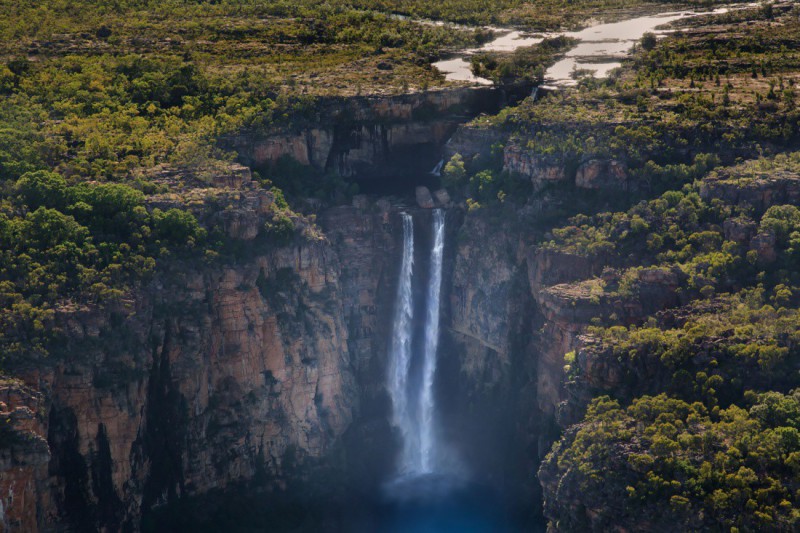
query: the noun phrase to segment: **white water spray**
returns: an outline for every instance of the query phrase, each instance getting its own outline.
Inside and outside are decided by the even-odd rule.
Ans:
[[[419,408],[420,438],[420,470],[424,473],[433,472],[436,455],[434,418],[435,414],[434,383],[439,339],[440,295],[441,291],[445,217],[442,210],[436,209],[433,215],[433,224],[434,240],[431,256],[430,271],[428,289],[423,368],[423,378],[420,396]]]
[[[436,441],[434,383],[439,336],[440,302],[444,240],[445,216],[443,210],[434,210],[433,215],[433,244],[431,250],[424,329],[424,345],[421,357],[422,375],[418,387],[408,378],[412,367],[413,317],[413,260],[414,250],[413,221],[410,215],[403,213],[403,255],[399,279],[390,355],[389,391],[393,407],[393,423],[401,432],[403,446],[400,464],[400,474],[407,475],[429,474],[436,471],[437,445]]]
[[[414,254],[413,221],[411,215],[402,212],[403,232],[403,254],[399,279],[390,356],[389,390],[393,406],[393,424],[400,429],[404,443],[402,460],[403,470],[418,461],[410,455],[413,451],[413,447],[407,444],[415,434],[415,424],[408,405],[408,382],[411,360],[412,326],[413,314],[412,289],[413,258]]]

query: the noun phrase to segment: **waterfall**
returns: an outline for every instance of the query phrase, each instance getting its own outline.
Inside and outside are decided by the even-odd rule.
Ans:
[[[444,241],[445,217],[443,210],[433,211],[433,241],[430,257],[430,269],[428,275],[423,350],[421,356],[421,378],[417,387],[409,378],[412,370],[413,317],[413,264],[414,246],[413,221],[410,215],[403,213],[403,251],[390,350],[389,379],[389,391],[393,405],[392,422],[400,431],[402,438],[402,450],[399,473],[414,475],[429,473],[435,471],[436,443],[434,382],[439,335],[440,303]]]
[[[410,215],[402,212],[403,232],[403,253],[397,295],[390,355],[389,390],[393,407],[393,424],[400,429],[404,443],[402,465],[406,470],[417,462],[412,455],[415,447],[406,444],[415,436],[415,424],[410,411],[408,401],[408,381],[411,362],[412,324],[413,315],[412,282],[414,247],[413,221]]]
[[[431,171],[430,174],[438,177],[441,176],[441,172],[443,167],[445,163],[444,159],[441,159]]]
[[[432,472],[435,456],[435,438],[434,417],[435,413],[434,384],[439,334],[440,295],[441,291],[445,217],[442,210],[436,209],[433,215],[433,245],[431,253],[430,271],[428,285],[423,368],[423,378],[420,396],[419,408],[420,438],[420,466],[422,472]]]

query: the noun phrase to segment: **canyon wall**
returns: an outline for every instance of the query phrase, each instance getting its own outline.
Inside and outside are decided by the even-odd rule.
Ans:
[[[113,531],[129,520],[135,523],[139,514],[185,494],[201,493],[255,476],[260,468],[281,481],[287,449],[298,457],[320,458],[350,424],[358,409],[353,368],[350,361],[337,276],[337,257],[322,245],[258,254],[243,265],[197,270],[190,267],[168,274],[135,298],[135,307],[111,314],[76,311],[62,318],[69,334],[63,357],[49,365],[15,372],[29,385],[46,392],[47,400],[40,408],[40,431],[34,433],[50,443],[50,478],[37,480],[50,488],[52,504],[39,511],[42,525],[65,519],[81,530],[101,526]]]
[[[327,210],[319,219],[327,238],[303,239],[290,246],[276,247],[262,233],[271,196],[258,189],[237,192],[238,204],[218,214],[229,237],[247,251],[208,263],[167,260],[152,280],[124,301],[100,309],[75,306],[60,309],[57,323],[63,333],[48,359],[17,361],[11,371],[19,380],[0,383],[0,409],[10,422],[2,428],[3,454],[0,458],[0,522],[3,530],[45,531],[59,524],[79,530],[138,528],[140,517],[179,498],[222,490],[261,477],[276,491],[297,478],[304,464],[324,463],[350,430],[368,427],[368,436],[389,433],[384,387],[384,346],[395,273],[397,212],[385,203],[365,209],[342,207]]]

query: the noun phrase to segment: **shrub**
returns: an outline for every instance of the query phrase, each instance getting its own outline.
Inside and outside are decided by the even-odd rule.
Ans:
[[[271,221],[266,222],[264,227],[266,234],[270,239],[273,242],[280,245],[288,244],[294,238],[295,232],[295,225],[290,217],[283,213],[276,213]]]
[[[165,239],[177,245],[193,245],[205,237],[205,230],[201,228],[196,218],[190,212],[173,208],[164,213],[157,209],[153,211],[153,216],[156,232],[159,238]]]
[[[45,171],[37,171],[24,174],[16,183],[16,190],[22,197],[25,202],[30,208],[35,209],[42,206],[56,208],[61,208],[65,205],[66,197],[67,183],[63,177],[53,172]]]

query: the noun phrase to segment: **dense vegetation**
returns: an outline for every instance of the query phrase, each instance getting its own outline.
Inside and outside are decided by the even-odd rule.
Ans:
[[[606,395],[613,397],[615,418],[638,421],[632,433],[627,422],[610,432],[596,406],[608,404],[598,400],[589,405],[585,421],[567,434],[543,468],[543,479],[571,477],[570,487],[583,486],[587,496],[580,501],[590,507],[601,486],[610,501],[609,514],[592,522],[595,529],[615,517],[615,506],[624,504],[630,510],[629,523],[665,515],[685,528],[739,527],[745,530],[792,529],[798,517],[793,485],[787,486],[798,444],[789,444],[765,463],[760,439],[769,439],[785,426],[763,426],[748,418],[746,408],[757,394],[787,394],[800,385],[796,368],[800,357],[800,277],[800,209],[794,204],[775,204],[761,210],[746,200],[777,196],[776,191],[800,178],[796,171],[796,152],[716,169],[705,180],[726,183],[736,191],[759,179],[759,194],[732,206],[718,190],[700,196],[701,182],[638,204],[626,212],[574,217],[571,224],[555,230],[545,248],[592,257],[594,262],[609,265],[600,277],[553,289],[568,294],[579,294],[601,306],[578,351],[567,354],[565,370],[569,395],[564,414],[577,423],[593,396]],[[666,307],[688,303],[642,320],[625,316],[626,305]],[[582,529],[583,512],[573,513],[578,522],[553,505],[551,517],[556,515],[565,529]],[[719,448],[740,457],[739,463],[719,462]],[[702,428],[712,439],[698,448],[693,436]],[[608,477],[591,472],[602,462],[620,467],[608,469]],[[677,433],[665,432],[664,420],[681,420]],[[639,416],[642,404],[657,410],[653,418]],[[707,418],[697,427],[686,421],[690,413]],[[728,473],[710,478],[703,472],[709,469]],[[587,459],[589,451],[602,453],[603,459]],[[729,434],[723,428],[735,428],[737,433]]]
[[[657,266],[666,269],[676,265],[686,275],[687,286],[709,296],[718,288],[740,287],[755,280],[777,283],[798,283],[796,270],[800,249],[800,211],[795,205],[774,205],[755,220],[735,207],[713,199],[706,201],[701,198],[695,187],[687,186],[682,192],[672,191],[655,200],[640,203],[626,213],[602,213],[592,217],[578,216],[571,220],[576,224],[553,230],[555,240],[545,245],[573,253],[587,254],[599,261],[625,269],[640,269],[644,266]]]
[[[541,250],[588,259],[600,275],[553,286],[546,290],[595,311],[573,351],[565,355],[565,400],[559,412],[566,431],[543,464],[539,476],[547,492],[545,513],[559,529],[571,531],[600,530],[620,526],[632,530],[658,529],[667,523],[680,530],[789,531],[798,528],[799,510],[796,462],[800,452],[797,421],[800,349],[800,208],[797,142],[800,129],[795,94],[800,58],[795,53],[800,32],[793,5],[783,5],[716,16],[699,31],[692,30],[697,21],[680,22],[685,30],[659,42],[645,41],[633,61],[606,84],[584,79],[578,92],[510,110],[483,123],[505,128],[540,157],[576,168],[590,158],[624,160],[636,187],[631,198],[646,196],[624,211],[598,210],[577,216],[547,233]],[[735,33],[735,38],[712,38],[713,31]],[[541,124],[532,135],[525,125]]]
[[[800,456],[800,393],[781,393],[748,394],[744,405],[711,411],[700,402],[691,403],[665,395],[640,397],[626,408],[605,396],[592,402],[584,422],[572,430],[543,465],[543,471],[558,470],[567,474],[584,495],[570,493],[565,487],[558,496],[569,500],[576,497],[593,502],[596,515],[591,526],[583,512],[558,514],[556,525],[564,531],[610,528],[622,523],[633,524],[644,530],[666,524],[679,530],[788,531],[796,529],[800,516],[798,496],[798,460]]]
[[[13,186],[14,195],[3,203],[0,213],[0,295],[2,335],[0,339],[6,356],[44,350],[45,336],[53,334],[54,316],[58,306],[71,302],[108,302],[121,299],[133,280],[140,279],[154,270],[156,257],[194,247],[204,241],[206,232],[190,212],[174,208],[164,212],[158,208],[147,211],[143,192],[122,184],[78,184],[70,186],[61,175],[47,171],[25,173]]]

